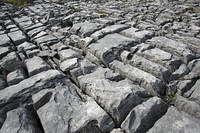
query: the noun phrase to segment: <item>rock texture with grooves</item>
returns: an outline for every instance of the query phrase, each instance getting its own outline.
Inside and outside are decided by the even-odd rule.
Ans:
[[[200,28],[200,0],[195,0],[84,0],[36,0],[32,1],[28,0],[18,2],[6,1],[0,1],[0,133],[122,133],[196,133],[200,132]]]

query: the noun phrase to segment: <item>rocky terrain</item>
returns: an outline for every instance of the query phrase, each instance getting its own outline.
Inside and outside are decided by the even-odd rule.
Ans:
[[[36,0],[27,6],[18,7],[7,3],[0,3],[0,133],[147,133],[200,133],[200,4],[199,0],[192,0],[188,1],[180,0],[173,1],[167,0],[139,0],[115,1],[117,0],[63,1]]]

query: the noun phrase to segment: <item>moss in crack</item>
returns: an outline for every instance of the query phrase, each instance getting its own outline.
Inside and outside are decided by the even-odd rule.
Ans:
[[[168,104],[174,104],[174,102],[176,98],[176,92],[175,91],[171,91],[167,93],[165,100]]]
[[[64,5],[66,3],[63,1],[58,1],[54,2],[55,4]]]
[[[9,3],[16,6],[28,6],[32,4],[30,3],[26,0],[0,0],[0,2],[7,3]]]
[[[109,15],[110,13],[106,11],[100,10],[96,11],[96,13],[100,14],[104,14]]]

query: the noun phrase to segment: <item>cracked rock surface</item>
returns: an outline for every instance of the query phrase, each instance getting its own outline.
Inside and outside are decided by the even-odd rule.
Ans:
[[[7,3],[0,2],[0,133],[147,133],[200,133],[200,2],[197,0],[134,0],[83,0],[79,1],[55,0],[34,0],[29,2],[28,6],[18,6]]]

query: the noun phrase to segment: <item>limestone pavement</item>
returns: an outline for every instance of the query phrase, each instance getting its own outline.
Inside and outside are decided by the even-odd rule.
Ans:
[[[132,0],[120,1],[112,0],[92,1],[65,1],[35,0],[30,5],[23,7],[19,7],[6,3],[0,3],[0,133],[114,133],[196,133],[200,132],[200,2],[197,0],[186,1],[182,0],[172,0],[136,1]]]

